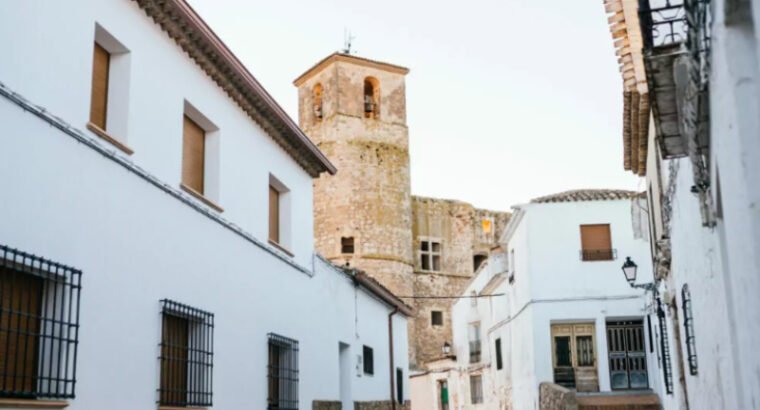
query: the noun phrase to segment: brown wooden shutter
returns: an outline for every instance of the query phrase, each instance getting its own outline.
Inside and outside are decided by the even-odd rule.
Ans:
[[[188,320],[171,314],[164,314],[162,326],[161,367],[160,384],[161,404],[180,406],[187,402],[187,391],[189,335],[189,327]]]
[[[8,392],[31,393],[36,392],[37,378],[37,349],[39,340],[40,322],[40,307],[43,289],[43,280],[39,277],[5,268],[0,268],[0,390]]]
[[[270,185],[269,188],[269,239],[278,244],[280,240],[279,213],[279,193],[274,187]]]
[[[93,70],[92,77],[91,100],[90,122],[105,131],[106,129],[107,107],[108,90],[110,59],[110,54],[101,46],[96,43],[94,45]]]
[[[612,258],[611,245],[610,224],[597,224],[595,225],[581,225],[581,234],[582,248],[584,256],[584,260],[604,260]]]
[[[184,116],[183,131],[183,155],[182,182],[189,187],[201,194],[204,194],[204,172],[205,150],[205,131],[187,116]]]

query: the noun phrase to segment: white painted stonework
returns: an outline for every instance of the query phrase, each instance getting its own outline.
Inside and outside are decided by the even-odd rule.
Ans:
[[[0,120],[4,130],[0,135],[0,243],[83,270],[75,398],[70,400],[68,409],[155,409],[158,396],[161,323],[159,300],[168,298],[215,314],[213,385],[214,409],[266,409],[267,389],[267,333],[276,333],[299,341],[299,408],[311,408],[312,400],[390,401],[388,319],[394,308],[313,253],[312,178],[131,0],[82,0],[74,7],[68,2],[2,2],[0,11],[0,73]],[[125,86],[119,137],[135,152],[130,157],[86,129],[89,116],[93,44],[98,31],[105,30],[129,51],[128,82]],[[221,214],[181,191],[182,115],[190,103],[218,128],[218,176],[214,200],[225,209]],[[289,242],[292,258],[267,244],[267,197],[271,174],[289,189]],[[400,313],[393,316],[394,366],[408,376],[407,319]],[[374,349],[374,376],[367,376],[357,369],[364,344]],[[342,369],[339,355],[341,342],[349,349]],[[408,399],[408,382],[403,377],[404,397]],[[30,106],[10,96],[17,92]]]
[[[450,409],[538,409],[538,389],[540,382],[554,382],[552,351],[551,324],[586,323],[595,325],[594,344],[599,392],[611,392],[606,326],[608,322],[630,319],[643,321],[649,389],[659,394],[662,388],[658,356],[651,351],[646,317],[651,310],[651,298],[639,289],[632,289],[623,277],[621,267],[626,256],[639,263],[637,283],[652,282],[652,271],[647,262],[650,258],[646,232],[642,235],[634,233],[632,221],[633,199],[552,203],[530,203],[517,207],[502,239],[502,252],[491,257],[486,265],[472,281],[463,295],[477,294],[483,296],[474,307],[469,299],[458,299],[453,308],[455,361],[450,361],[448,371],[444,374],[457,401]],[[612,261],[581,261],[580,228],[581,224],[610,224],[612,247],[618,256]],[[478,320],[481,324],[482,356],[480,363],[471,364],[469,360],[467,325]],[[472,404],[469,380],[471,374],[483,374],[483,404]],[[436,402],[436,393],[430,391],[431,381],[421,382],[412,377],[413,398],[424,395],[423,385],[428,384],[428,401]],[[495,355],[495,339],[501,339],[503,369],[497,370]],[[658,323],[653,315],[652,328]]]

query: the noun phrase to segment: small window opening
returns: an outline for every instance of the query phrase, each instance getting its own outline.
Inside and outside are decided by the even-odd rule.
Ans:
[[[341,253],[348,254],[353,254],[355,250],[354,243],[354,237],[342,237],[341,240]]]
[[[379,84],[378,80],[372,77],[367,77],[364,81],[364,110],[365,118],[370,118],[375,119],[379,118]]]
[[[363,370],[364,374],[370,375],[374,375],[374,369],[373,350],[371,347],[364,345],[363,348]]]
[[[318,121],[323,119],[323,88],[320,82],[314,86],[313,91],[313,110],[314,116]]]
[[[430,240],[421,240],[420,245],[420,266],[423,271],[430,271],[437,272],[441,270],[441,242]]]
[[[434,326],[443,326],[443,312],[441,311],[431,311],[431,325]]]
[[[487,259],[487,255],[483,255],[482,254],[478,255],[474,255],[473,258],[473,270],[474,272],[478,270],[481,266]]]

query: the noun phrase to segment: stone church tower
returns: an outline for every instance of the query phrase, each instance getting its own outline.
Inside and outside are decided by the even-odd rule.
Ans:
[[[316,250],[337,265],[349,265],[367,272],[399,297],[416,296],[420,299],[403,298],[418,312],[409,327],[410,366],[423,368],[427,362],[440,358],[443,344],[452,341],[450,309],[452,300],[441,296],[459,295],[480,265],[498,246],[498,237],[508,221],[509,213],[477,209],[465,202],[412,196],[410,192],[409,141],[406,117],[405,75],[410,71],[406,68],[350,55],[335,53],[320,61],[293,82],[298,88],[300,126],[338,169],[337,175],[323,175],[314,182],[314,221]]]
[[[314,187],[315,247],[323,256],[340,265],[348,264],[369,273],[398,296],[412,296],[412,230],[408,140],[405,101],[405,75],[409,72],[406,68],[336,53],[321,61],[294,82],[299,91],[299,120],[302,128],[339,170],[336,175],[317,179]]]

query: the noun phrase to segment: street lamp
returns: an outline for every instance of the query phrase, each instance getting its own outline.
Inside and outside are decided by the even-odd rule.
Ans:
[[[451,345],[447,342],[446,341],[443,345],[442,350],[444,356],[448,356],[450,354],[451,350]]]
[[[647,291],[651,291],[656,292],[656,285],[653,283],[635,284],[637,273],[637,265],[630,257],[626,257],[626,259],[622,267],[622,270],[625,278],[629,284],[633,288],[638,288],[643,289]]]

